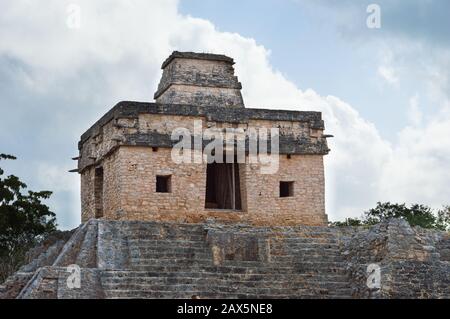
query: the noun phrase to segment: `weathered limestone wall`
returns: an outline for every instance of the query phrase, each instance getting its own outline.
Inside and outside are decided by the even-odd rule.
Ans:
[[[104,177],[103,202],[104,218],[116,219],[157,220],[170,220],[196,222],[212,217],[227,221],[248,221],[256,224],[313,225],[325,225],[327,220],[324,209],[323,147],[327,145],[322,136],[323,128],[314,128],[308,117],[303,120],[275,120],[251,119],[242,123],[215,121],[207,116],[198,116],[163,114],[141,112],[132,116],[121,116],[110,120],[95,129],[80,145],[79,168],[81,175],[82,222],[95,217],[95,169],[102,166]],[[280,154],[279,171],[272,174],[261,174],[260,164],[240,164],[241,191],[243,212],[206,211],[204,208],[206,180],[206,164],[175,164],[170,157],[171,149],[170,136],[174,129],[181,127],[186,128],[194,135],[194,121],[201,122],[201,129],[212,128],[225,131],[226,128],[244,129],[253,128],[280,128],[280,140],[285,136],[290,136],[292,144],[288,144],[286,150],[294,149],[296,144],[305,145],[304,153]],[[155,175],[172,175],[172,193],[155,193]],[[279,181],[294,182],[294,197],[279,198]]]
[[[120,211],[121,203],[120,191],[121,183],[118,167],[120,163],[119,163],[116,152],[112,152],[109,156],[102,157],[101,165],[91,166],[84,170],[81,176],[81,216],[82,222],[85,222],[91,218],[96,218],[95,213],[96,209],[95,186],[95,169],[99,166],[103,168],[103,217],[114,219],[115,216],[110,214]]]
[[[160,97],[155,100],[159,103],[178,104],[191,104],[207,106],[210,105],[219,105],[233,107],[242,106],[242,99],[240,90],[234,89],[210,87],[194,87],[185,85],[173,84]]]
[[[204,105],[219,105],[223,107],[243,107],[244,105],[240,91],[241,85],[234,74],[233,60],[229,58],[218,60],[216,56],[208,56],[214,59],[204,59],[204,55],[197,55],[193,59],[189,54],[177,53],[171,56],[167,61],[163,63],[163,74],[157,91],[154,96],[156,101],[162,103]]]
[[[324,172],[322,156],[308,155],[293,155],[289,158],[285,155],[280,155],[279,160],[279,171],[275,174],[262,174],[260,170],[260,164],[251,164],[247,166],[245,171],[246,181],[247,200],[249,219],[260,225],[293,225],[297,224],[312,225],[326,225],[327,221],[327,217],[325,213],[324,190]],[[285,181],[294,182],[294,189],[292,197],[279,197],[279,181]]]
[[[157,114],[140,114],[138,119],[139,131],[141,133],[147,133],[153,131],[164,134],[171,134],[177,128],[184,128],[189,130],[193,135],[194,131],[194,125],[195,121],[200,122],[202,129],[206,128],[205,125],[205,121],[204,117],[184,116]]]
[[[152,103],[128,102],[121,102],[106,114],[86,132],[82,135],[79,146],[78,172],[82,173],[87,167],[95,165],[116,148],[121,145],[136,145],[156,147],[172,147],[174,143],[169,139],[173,129],[177,127],[184,127],[192,131],[195,119],[202,121],[203,128],[223,128],[236,127],[245,129],[249,127],[258,128],[265,128],[280,127],[280,154],[326,155],[329,151],[326,138],[323,134],[324,126],[320,113],[237,108],[233,109],[216,107],[205,108],[197,106],[171,105],[160,105]]]
[[[279,135],[291,135],[297,138],[301,137],[310,138],[316,139],[316,136],[311,136],[317,133],[312,134],[312,130],[308,124],[308,123],[296,121],[280,121],[258,120],[249,120],[248,127],[267,128],[267,129],[274,128],[279,128]],[[322,129],[320,133],[322,133]]]
[[[279,135],[289,135],[295,138],[305,138],[310,139],[315,143],[322,136],[323,130],[312,129],[309,123],[297,121],[286,121],[250,120],[246,123],[235,123],[227,122],[209,121],[204,117],[184,116],[157,114],[140,114],[136,125],[135,120],[129,119],[121,119],[120,124],[125,127],[134,127],[138,125],[139,128],[138,133],[147,133],[153,131],[165,134],[171,134],[177,128],[185,128],[194,133],[194,121],[201,122],[201,129],[212,128],[220,129],[233,128],[237,128],[245,130],[249,128],[259,129],[264,128],[269,130],[272,128],[279,128]],[[127,134],[131,134],[135,133],[127,130]]]
[[[205,209],[206,177],[206,163],[176,164],[171,160],[171,149],[164,148],[154,149],[147,147],[133,147],[121,146],[104,167],[105,181],[112,186],[104,189],[104,216],[109,219],[130,220],[153,220],[187,222],[199,222],[210,217],[225,221],[245,221],[259,225],[293,225],[297,224],[316,225],[325,225],[327,220],[324,209],[324,182],[322,157],[313,155],[309,156],[295,155],[289,159],[285,156],[280,156],[279,172],[275,174],[261,174],[259,164],[240,164],[241,189],[243,205],[243,211],[225,211]],[[171,175],[171,193],[156,193],[156,175]],[[294,197],[279,198],[279,181],[294,181]],[[83,215],[92,216],[92,212]],[[85,209],[90,209],[85,205]]]
[[[94,185],[94,167],[90,167],[86,169],[80,174],[81,180],[80,188],[81,200],[81,222],[85,222],[91,218],[95,218],[95,206]]]
[[[376,225],[368,229],[360,229],[349,241],[343,253],[346,257],[354,297],[359,298],[448,298],[450,294],[450,259],[448,255],[450,248],[450,237],[448,233],[410,227],[406,221],[399,219],[393,219]],[[374,288],[370,289],[367,285],[367,267],[370,263],[380,266],[381,284],[379,289]]]
[[[82,135],[79,144],[78,169],[72,170],[81,173],[82,221],[98,216],[109,219],[166,220],[197,222],[212,216],[224,221],[245,221],[260,225],[294,225],[298,224],[315,225],[324,225],[327,221],[324,209],[324,195],[323,156],[329,153],[323,122],[320,112],[312,112],[245,108],[240,91],[242,86],[234,74],[234,59],[223,55],[174,51],[162,64],[163,74],[154,97],[157,103],[120,102]],[[258,129],[279,128],[280,170],[267,175],[261,173],[261,164],[239,164],[242,212],[231,211],[205,210],[206,164],[175,164],[170,157],[170,151],[177,142],[171,136],[176,128],[186,129],[198,139],[207,128],[216,130],[212,137],[203,136],[200,147],[205,147],[216,136],[226,134],[227,146],[244,144],[247,152],[254,151],[254,133],[269,134],[264,137],[259,134],[258,153],[265,153],[262,143],[267,144],[267,152],[274,153],[270,141],[274,136],[265,130],[261,133]],[[156,175],[172,175],[172,193],[155,193]],[[294,183],[294,196],[280,198],[280,181]],[[98,177],[103,170],[103,190]],[[229,140],[230,135],[239,135],[233,141]],[[196,131],[199,120],[202,132]],[[233,133],[228,128],[237,129]]]
[[[123,213],[115,216],[119,219],[142,220],[174,220],[183,221],[199,214],[204,208],[205,184],[206,177],[205,164],[175,164],[171,158],[171,149],[165,149],[161,148],[155,151],[147,147],[121,147],[118,151],[119,166],[118,171],[121,178],[121,191],[118,195],[123,200],[119,211]],[[156,175],[171,175],[171,193],[156,193]]]

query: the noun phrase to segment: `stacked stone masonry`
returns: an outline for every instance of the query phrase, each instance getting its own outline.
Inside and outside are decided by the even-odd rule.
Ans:
[[[78,170],[81,176],[81,209],[82,221],[100,217],[111,220],[146,220],[188,222],[202,222],[209,218],[230,222],[245,222],[257,225],[327,225],[327,217],[325,210],[325,189],[323,157],[329,152],[321,113],[317,112],[276,110],[245,108],[240,91],[241,85],[234,74],[233,59],[222,55],[175,51],[162,65],[163,74],[155,96],[156,103],[130,102],[120,102],[82,135],[79,143]],[[222,133],[229,132],[242,139],[245,146],[245,155],[238,167],[239,195],[239,208],[216,209],[207,204],[207,161],[188,163],[175,163],[171,157],[173,146],[180,141],[171,137],[176,128],[182,128],[194,134],[192,139],[200,138],[200,148],[194,151],[195,156],[205,157],[204,149],[211,140],[202,134],[207,129]],[[279,167],[271,174],[264,173],[264,162],[252,163],[250,157],[251,129],[269,129],[275,128],[279,130]],[[157,192],[156,176],[170,176],[170,193]],[[260,157],[263,144],[267,144],[268,156],[276,156],[270,142],[275,137],[270,134],[256,146]],[[293,189],[288,197],[280,197],[280,182],[291,182]],[[234,150],[238,142],[234,138],[228,151]]]
[[[244,105],[240,90],[242,87],[236,76],[234,76],[233,59],[222,55],[194,53],[190,52],[180,52],[174,51],[162,65],[163,73],[158,89],[154,96],[157,103],[168,104],[218,105],[229,107],[243,107]]]
[[[306,226],[288,226],[258,227],[242,224],[221,224],[212,221],[200,224],[128,221],[91,220],[78,228],[53,258],[37,258],[45,263],[32,263],[10,278],[2,293],[2,298],[226,298],[450,298],[450,238],[448,233],[412,228],[403,220],[390,220],[370,228]],[[367,287],[367,266],[374,263],[381,267],[381,278],[379,290]],[[69,288],[67,282],[71,272],[66,266],[76,264],[81,268],[80,288]]]

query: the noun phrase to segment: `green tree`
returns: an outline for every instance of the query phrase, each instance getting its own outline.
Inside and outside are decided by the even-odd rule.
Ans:
[[[375,208],[366,211],[361,219],[355,218],[349,218],[344,221],[334,222],[329,224],[336,226],[363,226],[374,225],[387,218],[400,218],[405,220],[412,226],[419,226],[425,228],[443,230],[450,230],[450,206],[447,206],[435,213],[430,207],[420,204],[414,204],[409,207],[404,204],[399,204],[387,202],[384,203],[378,202]]]
[[[55,214],[49,210],[48,206],[41,201],[47,199],[53,194],[49,191],[43,191],[37,192],[31,191],[25,192],[27,186],[15,175],[3,176],[4,172],[0,166],[0,261],[3,274],[0,274],[1,278],[5,276],[4,272],[10,272],[16,270],[11,268],[15,268],[27,250],[48,234],[56,230],[56,221]],[[0,160],[16,160],[14,156],[4,154],[0,154]]]
[[[384,203],[378,202],[376,207],[365,212],[365,222],[371,225],[379,223],[381,220],[389,218],[401,218],[406,220],[412,226],[420,226],[424,228],[435,228],[436,217],[433,213],[433,210],[429,207],[425,205],[418,204],[414,204],[409,208],[404,204],[392,204],[389,202]]]
[[[343,221],[331,222],[330,224],[334,226],[363,226],[365,225],[363,221],[357,218],[347,218]]]
[[[444,206],[443,208],[439,210],[437,214],[436,227],[437,228],[441,230],[448,231],[450,231],[450,206]]]

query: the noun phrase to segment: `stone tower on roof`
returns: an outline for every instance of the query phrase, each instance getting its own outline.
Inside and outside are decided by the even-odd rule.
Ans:
[[[211,218],[223,222],[240,222],[258,225],[326,225],[323,156],[329,152],[321,112],[245,108],[241,94],[241,84],[234,74],[233,59],[223,55],[175,51],[162,64],[163,74],[154,98],[155,103],[123,101],[115,106],[82,135],[79,144],[78,166],[76,170],[81,176],[82,222],[92,218],[100,218],[114,220],[152,220],[197,223]],[[203,133],[209,130],[222,133],[232,132],[245,137],[244,143],[245,151],[239,160],[233,155],[239,144],[237,139],[226,145],[224,157],[217,157],[211,162],[203,159],[212,158],[206,152],[210,139]],[[180,127],[189,132],[194,132],[194,145],[186,150],[190,160],[200,151],[200,162],[196,161],[177,163],[173,158],[173,149],[180,141],[173,138],[175,130]],[[276,135],[267,135],[265,140],[259,140],[255,148],[251,148],[250,137],[253,130],[277,131]],[[254,162],[251,158],[260,160],[276,154],[277,170],[269,174],[262,172],[265,165],[262,161]],[[200,128],[200,143],[195,144],[198,130]],[[272,148],[272,140],[280,140],[276,148]],[[262,148],[267,143],[268,149]]]
[[[163,104],[184,104],[204,106],[215,105],[226,107],[244,107],[242,96],[240,91],[242,87],[236,76],[234,74],[233,59],[223,55],[203,53],[183,52],[174,51],[162,64],[163,74],[156,93],[154,95],[156,102]]]

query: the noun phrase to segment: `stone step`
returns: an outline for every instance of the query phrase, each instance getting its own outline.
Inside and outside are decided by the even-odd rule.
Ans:
[[[294,271],[299,272],[309,272],[313,273],[328,272],[346,272],[346,264],[339,262],[313,262],[289,263],[291,264],[270,262],[269,263],[257,262],[229,261],[225,261],[221,266],[209,265],[210,266],[201,265],[203,270],[213,272],[223,272],[246,273],[253,272],[260,273],[275,273],[290,272]],[[152,260],[150,264],[143,265],[141,264],[133,264],[133,271],[163,271],[168,269],[177,271],[180,265],[198,267],[199,264],[191,261],[181,260],[178,265],[175,260],[165,261]]]
[[[126,281],[118,282],[107,282],[102,280],[102,285],[105,290],[123,290],[127,289],[136,290],[142,290],[180,291],[197,290],[215,292],[233,292],[238,291],[245,292],[266,290],[268,289],[280,292],[281,291],[314,291],[316,294],[320,291],[329,293],[336,291],[347,291],[351,290],[350,286],[348,282],[338,281],[319,282],[311,281],[291,281],[274,285],[272,281],[262,281],[258,282],[250,281],[232,281],[224,279],[208,279],[203,282],[200,277],[197,281],[176,280],[156,282],[131,283]]]
[[[188,299],[194,296],[199,297],[202,299],[226,298],[237,299],[276,299],[299,298],[311,299],[322,298],[331,298],[335,299],[346,298],[351,298],[351,292],[349,288],[331,292],[324,291],[314,292],[309,289],[299,290],[294,293],[290,291],[280,291],[276,292],[268,289],[256,294],[252,293],[232,292],[228,292],[224,291],[220,292],[203,291],[199,290],[179,291],[155,290],[149,291],[122,289],[122,290],[116,289],[118,290],[105,290],[107,298],[130,298],[134,299],[139,298],[175,299]]]
[[[336,234],[332,232],[322,232],[318,233],[300,233],[296,235],[288,234],[290,235],[273,233],[261,234],[262,233],[254,234],[245,233],[245,236],[261,238],[270,238],[274,242],[278,241],[288,243],[294,242],[301,243],[311,242],[316,243],[322,243],[339,244],[340,242],[336,236]],[[165,232],[146,230],[130,230],[126,232],[129,239],[182,239],[205,240],[207,233],[206,231],[169,231]],[[235,233],[235,235],[239,235],[239,233]]]
[[[203,290],[216,290],[218,289],[226,291],[230,289],[234,290],[242,288],[251,289],[271,288],[278,289],[287,289],[291,290],[302,289],[340,289],[349,288],[349,283],[341,278],[333,278],[318,280],[314,280],[299,276],[292,276],[288,278],[287,277],[275,282],[268,277],[267,280],[256,280],[250,277],[246,280],[242,278],[212,277],[199,278],[185,277],[174,277],[142,278],[140,282],[136,281],[139,278],[129,279],[125,277],[102,279],[102,286],[107,289],[117,289],[125,287],[136,287],[140,289],[160,290],[169,289],[173,286],[179,287],[182,286],[194,286]]]
[[[271,242],[270,247],[275,249],[280,248],[285,248],[290,247],[288,248],[307,249],[332,249],[339,250],[340,248],[340,244],[336,243],[312,242],[288,242],[290,243]]]
[[[296,254],[298,255],[290,256],[279,256],[282,257],[291,257],[295,260],[304,261],[308,261],[308,259],[312,260],[314,262],[332,262],[330,261],[339,262],[344,262],[346,261],[344,257],[345,256],[340,255],[324,254],[323,255],[319,254]]]
[[[272,255],[278,253],[299,254],[309,254],[307,253],[318,255],[341,255],[342,253],[339,249],[329,248],[322,248],[300,247],[281,247],[277,249],[270,247],[270,252]]]
[[[336,256],[342,256],[342,252],[338,250],[328,249],[322,249],[324,250],[316,249],[299,249],[287,247],[284,249],[270,249],[270,254],[273,255],[293,255],[291,256],[300,255],[321,255],[325,256],[329,255]]]
[[[343,261],[345,260],[344,256],[340,253],[321,252],[313,251],[308,251],[278,252],[277,251],[273,252],[271,251],[270,255],[270,259],[273,259],[277,257],[282,258],[304,258],[302,257],[309,258],[323,258],[323,259],[328,261],[327,257],[328,258],[332,258],[337,259]]]
[[[201,252],[210,251],[212,250],[208,247],[204,246],[205,247],[199,246],[191,246],[159,245],[155,245],[151,246],[143,246],[139,247],[135,246],[129,246],[129,249],[133,251],[149,252],[153,253],[164,252],[173,252],[177,253],[194,252]]]
[[[176,254],[182,254],[180,255],[186,254],[190,255],[195,254],[209,254],[213,255],[211,249],[207,248],[175,248],[171,249],[170,247],[164,247],[157,248],[151,247],[143,248],[129,247],[129,249],[130,255],[137,254],[135,255],[151,254],[149,255],[155,254],[153,255]]]
[[[191,264],[191,266],[204,272],[219,273],[227,273],[246,274],[250,273],[273,274],[292,273],[293,271],[298,272],[303,271],[313,273],[346,273],[346,267],[345,263],[336,263],[332,262],[328,263],[327,262],[323,263],[315,262],[317,263],[302,263],[289,265],[272,263],[261,263],[256,266],[243,266],[241,262],[235,262],[235,264],[221,265],[201,265]],[[172,272],[180,270],[180,265],[176,265],[172,263],[160,263],[162,264],[145,265],[147,266],[136,267],[132,271],[137,272],[146,273]],[[131,270],[124,270],[125,273]],[[119,273],[119,270],[113,270]]]
[[[189,282],[197,280],[210,280],[236,282],[246,282],[250,281],[253,284],[257,284],[261,282],[268,282],[276,285],[283,284],[290,285],[294,282],[334,282],[347,283],[348,278],[346,275],[324,274],[313,276],[306,274],[286,274],[282,275],[278,274],[260,274],[246,275],[219,273],[178,272],[174,273],[166,272],[157,274],[155,273],[143,276],[132,275],[112,276],[106,276],[102,277],[102,281],[106,283],[117,283],[124,282],[133,283],[158,282],[173,282],[179,280],[184,280]]]
[[[211,250],[210,246],[205,242],[180,241],[150,240],[141,240],[139,241],[130,241],[127,243],[130,249],[149,250],[160,251],[169,249],[182,250],[192,249],[193,250]],[[337,247],[326,245],[286,245],[283,246],[279,245],[271,245],[270,248],[271,254],[284,253],[282,252],[293,254],[300,253],[304,254],[308,253],[319,254],[328,254],[341,255],[341,250]]]
[[[271,262],[269,266],[280,269],[280,270],[285,269],[290,271],[318,273],[323,272],[342,272],[346,271],[346,265],[342,263],[332,262],[316,262],[310,261],[300,262],[296,261],[291,263],[281,262],[283,263]],[[172,265],[190,267],[190,266],[195,267],[208,265],[212,265],[213,261],[209,259],[190,260],[190,259],[157,258],[155,259],[132,259],[130,265],[133,270],[139,270],[143,271],[147,270],[151,271],[154,267]],[[246,272],[249,271],[258,271],[259,269],[263,269],[267,267],[263,262],[241,261],[225,261],[221,264],[229,269],[227,271],[236,271],[231,267],[235,267],[240,271]]]
[[[148,234],[144,234],[135,233],[126,235],[127,241],[134,241],[138,242],[144,240],[154,240],[181,241],[204,242],[206,242],[206,236],[200,235],[183,234],[175,235],[168,235]]]
[[[341,254],[341,252],[332,252],[324,251],[326,252],[316,251],[307,250],[305,251],[270,251],[270,259],[273,259],[275,257],[290,257],[295,258],[310,257],[314,257],[318,258],[323,257],[325,260],[327,257],[334,258],[344,260],[344,255]]]
[[[295,268],[312,266],[316,266],[317,263],[317,269],[333,268],[331,266],[325,267],[330,263],[341,263],[343,259],[339,258],[322,258],[308,257],[290,258],[292,257],[284,258],[280,258],[273,257],[271,260],[272,265],[279,265],[290,266],[291,268]]]
[[[196,268],[180,269],[179,270],[159,272],[148,272],[148,275],[143,277],[155,278],[160,277],[178,277],[201,278],[223,278],[236,279],[236,280],[252,278],[257,281],[268,280],[278,281],[286,277],[289,281],[294,276],[312,281],[327,281],[332,279],[336,281],[347,281],[348,276],[348,272],[304,272],[300,273],[286,272],[263,272],[265,271],[248,273],[222,272],[209,272],[199,269],[200,267]],[[125,275],[121,277],[127,277],[131,275]]]
[[[277,237],[275,238],[269,237],[272,245],[278,244],[285,245],[307,244],[316,245],[333,245],[338,246],[340,245],[340,241],[336,238],[332,237],[328,238],[310,238],[300,237],[292,238]]]
[[[177,239],[154,238],[148,237],[143,238],[128,238],[128,245],[132,245],[137,247],[154,246],[159,246],[163,245],[172,246],[191,247],[202,246],[209,246],[204,239],[199,240]]]
[[[174,260],[181,259],[190,260],[194,262],[197,260],[208,260],[212,261],[212,254],[209,252],[193,252],[177,253],[173,253],[168,251],[166,252],[131,252],[130,257],[132,261],[136,261],[138,259],[163,259],[167,260],[174,259]]]
[[[292,269],[287,267],[281,270],[272,268],[250,269],[243,269],[236,267],[229,267],[201,266],[188,268],[171,265],[166,267],[153,267],[153,271],[123,270],[110,270],[106,271],[102,274],[102,278],[108,278],[112,277],[117,278],[156,278],[161,277],[164,275],[178,277],[182,276],[185,277],[197,278],[218,276],[234,278],[252,278],[256,280],[263,280],[268,276],[275,276],[280,279],[292,276],[299,276],[303,278],[338,278],[347,276],[347,272],[338,272],[304,273],[292,272]]]
[[[146,258],[134,258],[130,258],[130,263],[132,267],[152,265],[165,265],[169,264],[178,265],[182,264],[187,265],[193,264],[191,265],[206,264],[212,264],[213,260],[210,258],[195,258],[197,259],[179,257],[179,258],[168,257]]]
[[[337,239],[336,237],[336,233],[331,231],[305,231],[307,232],[289,233],[277,233],[271,232],[267,233],[268,236],[279,239],[284,240],[293,240],[293,241],[305,239],[312,240],[333,240]]]
[[[300,255],[293,255],[295,256],[289,255],[271,255],[271,261],[274,262],[342,262],[344,261],[342,256],[324,255],[311,255],[313,254],[304,255],[298,254]]]
[[[292,296],[286,295],[256,295],[250,295],[231,293],[215,293],[199,291],[172,292],[165,291],[161,291],[119,290],[111,290],[113,291],[105,290],[106,298],[115,299],[189,299],[194,297],[198,297],[202,299],[268,299],[281,299],[292,298]],[[314,295],[310,295],[310,298],[314,298]]]
[[[122,277],[106,277],[102,278],[102,287],[123,286],[167,285],[178,284],[195,284],[200,285],[205,284],[217,286],[218,285],[238,285],[246,287],[268,286],[277,288],[294,287],[300,287],[304,285],[319,287],[348,287],[348,281],[346,276],[324,276],[310,277],[300,274],[296,275],[276,276],[262,276],[262,280],[260,276],[240,276],[221,275],[213,276],[210,274],[203,277],[199,276],[194,277],[195,273],[178,273],[176,274],[164,273],[156,277]]]
[[[201,224],[196,224],[188,223],[184,224],[180,223],[174,223],[152,222],[146,222],[141,221],[137,222],[127,222],[127,229],[131,231],[135,231],[140,229],[151,230],[155,230],[176,231],[205,231],[205,226]]]
[[[178,263],[186,264],[213,263],[212,253],[208,252],[188,253],[173,253],[169,252],[163,253],[138,253],[130,253],[130,262],[132,266],[141,265],[165,265],[168,263],[180,264]],[[328,256],[301,255],[297,256],[271,256],[270,262],[274,265],[277,264],[286,266],[291,265],[292,267],[312,265],[318,263],[317,267],[321,268],[325,265],[330,265],[330,263],[340,263],[344,262],[341,256]],[[250,267],[255,266],[263,266],[264,262],[260,261],[225,260],[221,263],[224,265],[238,265]]]
[[[328,294],[340,289],[341,291],[349,289],[347,286],[339,283],[338,284],[328,283],[321,286],[317,285],[306,284],[302,286],[290,287],[277,287],[269,285],[258,287],[251,287],[236,283],[229,285],[225,283],[225,285],[216,285],[180,284],[176,283],[171,285],[166,284],[140,285],[107,285],[103,288],[108,291],[121,290],[148,291],[184,292],[191,291],[202,291],[216,293],[238,293],[258,295],[263,294],[269,294],[294,295],[313,292],[317,293]]]
[[[139,247],[135,246],[129,246],[128,248],[130,252],[149,253],[162,253],[166,252],[177,253],[192,253],[190,252],[199,253],[209,252],[212,250],[208,247],[186,247],[168,246],[162,245],[160,246],[143,246]]]
[[[161,247],[165,246],[170,247],[209,247],[209,245],[204,239],[200,240],[179,239],[150,238],[148,236],[147,238],[133,239],[128,239],[128,245],[135,247]]]
[[[134,233],[141,232],[163,234],[190,234],[188,233],[195,234],[206,234],[207,232],[203,225],[188,224],[184,225],[179,224],[175,225],[148,225],[143,224],[139,225],[127,225],[126,230],[130,233]]]
[[[206,299],[271,299],[352,299],[352,297],[348,292],[344,295],[332,295],[318,296],[313,294],[307,295],[296,296],[288,295],[258,295],[258,296],[239,294],[229,294],[225,295],[219,294],[211,294],[203,295],[200,293],[194,293],[190,296],[186,294],[167,294],[164,292],[153,292],[150,294],[145,293],[144,295],[136,296],[132,293],[125,295],[121,293],[110,292],[106,298],[109,299],[189,299],[193,298]]]
[[[162,252],[140,251],[134,251],[130,252],[131,259],[136,259],[140,258],[145,259],[158,259],[156,258],[169,259],[171,258],[176,259],[190,259],[194,261],[198,259],[207,259],[212,260],[212,253],[207,251],[197,251],[177,252],[173,252],[169,250],[168,251]]]
[[[200,231],[204,231],[209,229],[215,231],[220,231],[224,232],[229,231],[236,232],[240,232],[235,226],[221,225],[220,229],[203,224],[183,223],[158,222],[146,221],[148,222],[140,221],[130,221],[125,224],[130,230],[145,229],[161,229],[171,231],[181,230]],[[327,233],[336,234],[336,230],[340,231],[340,228],[317,226],[306,226],[302,226],[280,227],[258,227],[248,228],[250,227],[240,228],[249,234],[255,233],[262,234],[267,233],[295,235],[299,233]]]

